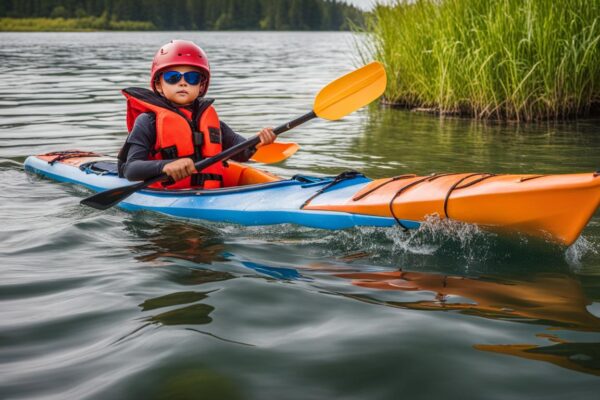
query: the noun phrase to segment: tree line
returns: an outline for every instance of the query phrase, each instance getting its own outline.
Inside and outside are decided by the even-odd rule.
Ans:
[[[94,17],[114,21],[136,21],[150,23],[153,28],[160,30],[347,30],[352,24],[363,25],[363,13],[355,7],[336,0],[152,0],[0,0],[0,18],[76,18],[80,19]]]

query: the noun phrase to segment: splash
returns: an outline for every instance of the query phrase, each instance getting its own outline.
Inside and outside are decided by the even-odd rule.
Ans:
[[[278,225],[247,227],[223,224],[219,224],[219,230],[229,237],[234,237],[241,241],[254,240],[298,246],[315,255],[336,257],[357,252],[369,254],[368,259],[392,263],[414,263],[416,259],[431,256],[447,258],[462,264],[480,263],[488,259],[491,247],[497,235],[480,229],[477,226],[432,216],[422,223],[419,229],[404,232],[398,227],[385,228],[377,227],[358,227],[342,230],[324,230],[291,225]]]
[[[491,233],[483,231],[475,225],[460,222],[448,219],[442,219],[435,215],[430,215],[426,219],[417,230],[410,231],[403,235],[399,235],[397,230],[390,230],[388,236],[394,241],[394,252],[402,251],[417,254],[433,254],[439,251],[445,246],[451,246],[460,251],[463,255],[467,255],[467,259],[479,259],[486,254],[489,246],[485,245],[488,241],[486,237],[497,236]],[[474,248],[478,251],[473,252]]]
[[[585,256],[590,255],[599,255],[598,251],[592,242],[587,239],[582,235],[570,246],[566,250],[564,254],[565,259],[569,265],[579,271],[582,267],[582,260]]]
[[[403,232],[399,227],[358,227],[342,230],[324,230],[288,224],[284,225],[255,226],[249,227],[227,224],[210,224],[215,228],[231,243],[256,244],[265,243],[282,245],[282,251],[291,251],[301,257],[321,257],[342,258],[349,254],[364,254],[358,260],[349,262],[364,262],[390,266],[409,266],[416,269],[423,268],[428,270],[441,268],[459,273],[472,272],[487,273],[501,267],[504,270],[522,271],[524,267],[531,271],[533,265],[548,267],[565,268],[578,265],[584,256],[597,253],[592,243],[582,237],[565,252],[565,248],[544,240],[539,240],[523,234],[490,231],[475,225],[447,219],[442,219],[437,216],[429,216],[418,229]]]

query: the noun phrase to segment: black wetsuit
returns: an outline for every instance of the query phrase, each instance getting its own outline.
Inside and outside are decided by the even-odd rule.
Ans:
[[[135,181],[144,180],[159,175],[162,171],[164,165],[174,160],[150,160],[148,159],[155,146],[156,138],[155,115],[152,113],[143,113],[136,118],[134,126],[127,139],[128,149],[126,161],[120,168],[120,175],[131,181]],[[236,133],[227,125],[223,122],[220,122],[220,126],[222,135],[222,146],[223,150],[227,149],[247,139]],[[252,148],[244,151],[233,157],[232,160],[243,162],[248,160],[254,153],[256,149]]]

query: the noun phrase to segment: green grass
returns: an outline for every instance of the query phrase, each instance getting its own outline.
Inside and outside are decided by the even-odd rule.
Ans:
[[[410,4],[400,0],[392,6],[376,6],[368,22],[367,29],[371,40],[362,58],[374,58],[384,63],[388,74],[388,87],[384,97],[391,103],[404,106],[433,108],[441,113],[456,113],[481,118],[524,120],[554,119],[588,115],[600,105],[600,0],[421,0]]]
[[[0,31],[88,31],[111,30],[153,30],[157,28],[150,22],[138,21],[118,21],[110,19],[104,16],[98,17],[68,18],[0,18]]]

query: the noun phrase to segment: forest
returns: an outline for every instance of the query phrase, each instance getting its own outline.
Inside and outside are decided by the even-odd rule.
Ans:
[[[337,0],[136,0],[2,0],[0,6],[0,30],[25,30],[17,27],[30,25],[34,28],[38,25],[56,26],[69,25],[99,29],[196,30],[347,30],[353,25],[363,25],[363,12],[357,8]]]

